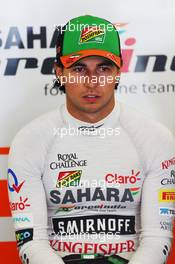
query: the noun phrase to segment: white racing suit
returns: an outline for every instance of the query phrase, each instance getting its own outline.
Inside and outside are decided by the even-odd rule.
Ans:
[[[52,264],[71,263],[71,259],[78,259],[76,263],[101,263],[160,264],[165,263],[171,247],[175,197],[175,145],[173,137],[169,131],[162,125],[153,121],[122,103],[117,102],[112,112],[104,119],[94,124],[86,123],[76,119],[69,114],[65,105],[61,105],[57,109],[38,118],[26,126],[17,134],[10,148],[8,178],[10,203],[19,251],[23,263],[38,264]],[[100,258],[105,260],[101,262],[94,262]],[[112,260],[109,256],[115,256]]]

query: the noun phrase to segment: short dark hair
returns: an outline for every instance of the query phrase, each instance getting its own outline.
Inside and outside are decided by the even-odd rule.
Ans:
[[[58,88],[59,89],[61,93],[66,93],[65,88],[65,86],[63,85],[61,85],[61,83],[58,77],[56,76],[56,78],[53,83],[53,88]],[[58,57],[58,53],[56,56],[56,60],[55,63],[57,67],[61,67],[63,70],[64,67],[61,61],[59,55]],[[55,70],[55,75],[56,75],[56,71]]]

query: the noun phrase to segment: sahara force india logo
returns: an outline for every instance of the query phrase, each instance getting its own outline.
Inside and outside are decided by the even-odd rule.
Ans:
[[[98,42],[102,43],[104,40],[105,34],[104,29],[103,29],[99,27],[96,27],[91,26],[84,28],[81,33],[80,38],[80,44],[88,42]]]
[[[106,202],[104,201],[113,202],[134,202],[134,197],[139,193],[140,189],[140,187],[136,188],[127,188],[123,190],[122,190],[115,188],[106,188],[105,190],[100,187],[99,187],[92,189],[93,188],[76,189],[74,190],[68,189],[63,193],[62,193],[58,190],[52,190],[50,193],[50,201],[55,204],[62,204],[62,205],[66,204],[73,205],[77,203],[88,202],[94,201],[95,202]],[[137,201],[139,201],[139,197],[138,196]]]
[[[79,184],[82,173],[82,170],[77,170],[75,171],[70,171],[60,172],[58,176],[56,187],[59,188],[63,187],[78,186]]]

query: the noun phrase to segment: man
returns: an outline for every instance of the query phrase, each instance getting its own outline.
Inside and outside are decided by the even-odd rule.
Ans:
[[[77,263],[114,263],[145,264],[149,263],[164,264],[171,248],[172,230],[175,196],[174,182],[175,162],[174,154],[175,150],[175,145],[173,137],[169,131],[161,125],[139,114],[134,110],[115,100],[115,90],[117,86],[122,64],[119,36],[117,31],[111,23],[101,18],[86,15],[72,19],[59,33],[57,44],[57,59],[55,65],[55,71],[60,84],[60,89],[64,91],[66,96],[66,104],[60,106],[55,110],[33,121],[19,132],[14,140],[10,150],[8,177],[9,184],[10,204],[16,231],[16,235],[20,256],[24,263],[36,264]]]

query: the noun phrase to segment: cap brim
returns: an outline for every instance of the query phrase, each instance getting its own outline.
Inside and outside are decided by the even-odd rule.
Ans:
[[[64,67],[67,68],[71,67],[73,64],[83,58],[90,56],[99,56],[104,57],[114,62],[118,68],[121,68],[122,64],[122,60],[121,57],[114,54],[110,52],[104,50],[100,50],[92,49],[90,50],[81,50],[77,52],[72,53],[68,55],[60,56],[60,59]]]

